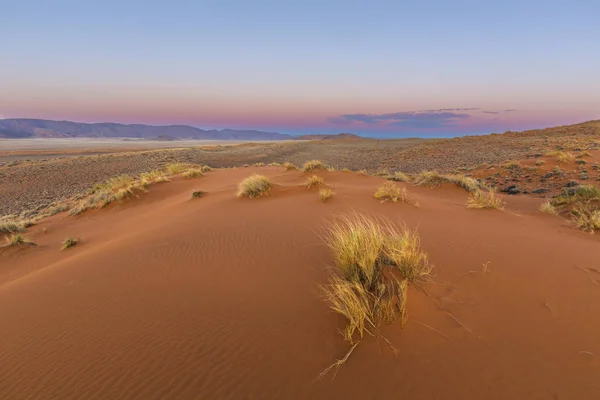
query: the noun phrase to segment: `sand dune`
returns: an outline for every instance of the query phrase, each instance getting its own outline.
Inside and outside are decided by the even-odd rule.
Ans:
[[[383,179],[349,172],[318,172],[336,193],[328,202],[321,202],[315,190],[304,189],[304,173],[276,167],[252,167],[211,171],[202,178],[157,184],[133,199],[74,217],[62,214],[43,220],[28,230],[27,237],[38,245],[0,248],[0,399],[329,399],[333,398],[480,399],[600,399],[600,264],[600,237],[573,229],[565,219],[536,211],[541,199],[505,196],[505,211],[466,209],[467,192],[450,185],[435,189],[400,184],[409,190],[409,204],[382,203],[372,198]],[[338,332],[345,322],[320,299],[319,286],[326,283],[332,257],[319,236],[331,215],[352,210],[378,215],[417,229],[435,267],[434,281],[410,288],[407,325],[392,323],[381,330],[400,352],[396,356],[382,339],[365,339],[338,373],[317,380],[318,374],[348,350]],[[255,200],[236,198],[237,183],[256,171],[269,177],[276,185],[269,195]],[[83,242],[63,252],[59,247],[66,236],[81,237]],[[208,192],[202,199],[190,198],[196,188]],[[488,273],[482,273],[482,264],[489,265]]]

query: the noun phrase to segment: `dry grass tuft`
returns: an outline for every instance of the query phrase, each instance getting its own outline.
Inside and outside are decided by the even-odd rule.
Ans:
[[[182,176],[187,179],[191,179],[200,177],[205,176],[200,168],[190,168],[183,173]]]
[[[168,173],[172,175],[177,174],[184,172],[187,168],[186,164],[180,163],[171,163],[166,166],[166,169]]]
[[[546,156],[551,157],[556,157],[558,161],[558,162],[563,163],[570,162],[575,160],[575,158],[573,154],[569,152],[559,151],[554,151],[547,153]]]
[[[140,178],[142,182],[142,184],[146,186],[152,184],[166,182],[170,181],[169,180],[166,174],[162,171],[157,169],[149,172],[147,172],[140,174]]]
[[[286,171],[294,170],[298,169],[297,168],[294,164],[289,162],[285,162],[284,164],[283,162],[283,167],[284,167]]]
[[[480,190],[487,189],[487,187],[475,179],[473,178],[458,174],[447,175],[434,171],[423,171],[415,178],[414,182],[416,185],[425,186],[433,188],[437,188],[443,184],[450,183],[454,184],[472,193]]]
[[[600,188],[594,185],[581,185],[576,187],[570,190],[565,189],[562,194],[552,199],[552,205],[556,206],[560,206],[572,204],[592,201],[596,201],[600,200]]]
[[[64,250],[73,247],[79,243],[80,243],[81,239],[82,238],[77,238],[67,237],[62,243],[63,245],[61,249]]]
[[[543,160],[537,160],[535,164],[537,166],[541,166],[545,164],[545,161]]]
[[[517,161],[509,161],[504,165],[505,167],[506,168],[511,171],[516,171],[520,169],[521,168],[521,164]]]
[[[272,187],[272,183],[270,182],[268,178],[262,175],[255,174],[243,180],[239,185],[237,196],[240,197],[256,198],[264,195],[268,195],[268,193]]]
[[[581,204],[574,208],[571,213],[572,219],[575,223],[576,227],[585,231],[592,233],[600,229],[600,209],[593,208],[588,204]]]
[[[7,242],[9,246],[11,245],[15,246],[27,244],[28,244],[32,243],[24,237],[21,233],[16,233],[7,237]]]
[[[333,253],[336,265],[329,285],[324,288],[325,298],[332,309],[345,317],[348,323],[341,335],[350,343],[354,343],[356,334],[362,339],[365,332],[373,333],[381,322],[391,322],[399,316],[405,322],[405,311],[407,282],[414,282],[429,276],[432,268],[428,261],[427,254],[420,249],[419,235],[404,227],[398,228],[386,220],[379,220],[360,214],[354,213],[349,215],[337,217],[330,225],[324,240]]]
[[[539,211],[553,215],[557,215],[558,213],[557,209],[556,208],[550,201],[547,201],[539,205]]]
[[[383,202],[390,200],[390,201],[395,202],[399,201],[403,203],[407,202],[408,198],[407,189],[398,187],[394,182],[390,181],[386,181],[382,186],[378,188],[374,195],[375,199],[381,200]]]
[[[365,176],[368,176],[369,175],[367,170],[363,169],[362,169],[358,171],[357,174]]]
[[[205,165],[200,168],[201,172],[205,173],[213,170],[213,168],[207,165]]]
[[[13,233],[22,232],[26,229],[25,228],[22,223],[16,221],[9,220],[2,222],[0,222],[0,233]]]
[[[318,160],[311,160],[304,163],[302,168],[303,172],[308,172],[316,170],[325,170],[328,168],[325,164]]]
[[[198,198],[203,197],[206,193],[206,192],[201,190],[197,190],[192,192],[192,198]]]
[[[309,189],[316,186],[317,187],[324,185],[324,180],[323,178],[316,175],[313,175],[308,178],[307,179],[305,184],[307,188],[308,189]]]
[[[253,166],[258,167],[264,167],[265,165],[266,164],[262,162],[258,162],[258,163],[253,164]]]
[[[467,204],[467,208],[473,208],[484,209],[482,208],[491,209],[501,210],[504,208],[505,204],[493,191],[485,192],[479,190],[470,194]]]
[[[327,188],[323,188],[319,190],[319,196],[322,201],[325,202],[328,200],[335,194],[331,189]]]
[[[390,175],[386,177],[387,180],[399,182],[410,182],[411,180],[410,176],[402,172],[395,172],[394,175]]]
[[[271,162],[273,163],[269,163],[268,166],[281,166],[281,164],[277,162]]]

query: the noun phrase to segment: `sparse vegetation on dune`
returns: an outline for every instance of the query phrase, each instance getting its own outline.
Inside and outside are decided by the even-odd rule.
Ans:
[[[378,188],[374,195],[374,198],[382,201],[383,202],[387,201],[407,203],[408,197],[407,190],[398,186],[392,181],[386,181],[382,186]]]
[[[511,171],[516,171],[520,169],[521,169],[521,164],[517,161],[513,160],[508,162],[504,165],[505,167],[506,168]]]
[[[172,175],[181,173],[185,171],[188,167],[186,164],[180,163],[172,163],[165,166],[168,173]]]
[[[316,170],[325,170],[328,168],[325,164],[318,160],[309,160],[311,161],[306,161],[303,165],[303,169],[302,167],[303,172],[308,172]]]
[[[322,201],[325,202],[328,200],[335,194],[331,189],[327,188],[321,188],[319,191],[319,196]]]
[[[570,189],[565,189],[562,194],[552,199],[552,204],[555,206],[561,206],[570,204],[577,203],[600,200],[600,188],[594,185],[583,185]]]
[[[313,187],[318,187],[322,185],[324,185],[324,180],[323,178],[316,175],[313,175],[308,178],[307,179],[305,184],[308,190],[309,189]]]
[[[565,163],[570,162],[575,160],[575,158],[573,154],[569,152],[561,151],[552,151],[545,154],[548,157],[556,157],[557,161],[561,163]]]
[[[253,164],[253,166],[258,167],[263,167],[266,165],[262,162],[258,162],[258,163]]]
[[[282,166],[284,167],[286,171],[292,170],[296,170],[297,168],[295,164],[288,162],[284,162]]]
[[[62,248],[60,249],[64,250],[75,246],[81,241],[81,238],[79,238],[67,237],[62,243]]]
[[[580,204],[571,210],[571,216],[577,228],[592,233],[596,231],[600,230],[600,209],[590,206],[590,204]]]
[[[31,242],[27,239],[20,233],[14,233],[6,238],[7,242],[7,245],[11,246],[15,246],[27,244],[31,244]]]
[[[425,253],[421,250],[418,235],[404,227],[398,228],[386,220],[380,220],[355,213],[336,218],[329,226],[324,240],[333,253],[336,266],[328,285],[323,288],[326,300],[332,309],[347,318],[347,324],[342,336],[350,343],[354,343],[356,333],[362,339],[365,331],[372,334],[381,322],[390,322],[400,316],[404,320],[404,305],[406,298],[406,283],[425,278],[431,273],[431,266]]]
[[[503,210],[505,204],[493,191],[485,192],[478,190],[471,193],[468,198],[467,205],[468,208],[489,209]]]
[[[206,192],[201,190],[197,190],[192,192],[192,198],[198,198],[203,197],[206,193]]]
[[[272,184],[268,178],[262,175],[255,174],[243,180],[239,185],[237,196],[240,197],[256,198],[268,194],[272,187]]]
[[[411,181],[411,177],[407,174],[397,171],[399,172],[396,172],[392,175],[388,175],[386,178],[387,180],[399,182],[409,182]]]
[[[143,184],[146,185],[157,183],[166,182],[170,181],[169,180],[166,174],[162,171],[157,169],[149,172],[147,172],[140,174],[140,180],[141,178]]]
[[[182,176],[187,179],[191,179],[200,177],[205,176],[200,168],[190,168],[183,172]]]
[[[553,215],[557,215],[558,213],[557,209],[556,208],[550,201],[546,201],[539,205],[539,211]]]
[[[11,220],[6,220],[8,221],[0,222],[0,233],[12,233],[23,232],[25,229],[24,225],[20,222],[13,221]]]
[[[213,168],[208,165],[204,165],[200,168],[201,172],[205,173],[213,170]]]
[[[469,192],[474,192],[487,189],[485,185],[473,178],[458,174],[446,175],[448,174],[442,174],[436,171],[424,171],[415,177],[414,184],[434,188],[439,187],[443,184],[449,183],[454,184],[464,189]]]

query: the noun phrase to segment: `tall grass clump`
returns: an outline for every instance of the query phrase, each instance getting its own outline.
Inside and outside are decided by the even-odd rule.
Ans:
[[[298,168],[292,163],[288,162],[284,162],[282,165],[285,169],[286,171],[295,170]]]
[[[325,170],[328,168],[325,164],[318,160],[309,160],[311,161],[307,161],[303,164],[302,171],[305,172],[310,172],[316,170]]]
[[[78,244],[81,240],[81,238],[76,238],[68,237],[61,243],[63,244],[61,249],[64,250],[73,247]]]
[[[449,183],[454,184],[472,193],[482,189],[486,189],[486,186],[473,178],[458,174],[453,174],[449,175],[440,173],[436,171],[424,171],[415,177],[414,184],[434,188],[440,187],[443,184]]]
[[[382,186],[378,188],[374,195],[374,198],[382,201],[383,202],[389,201],[406,203],[408,199],[408,195],[405,188],[401,188],[391,181],[386,181]]]
[[[241,182],[238,187],[238,191],[237,196],[240,197],[256,198],[264,195],[268,195],[268,193],[272,187],[272,183],[270,182],[268,178],[262,175],[255,174],[249,177],[248,177]]]
[[[26,229],[25,228],[22,223],[15,221],[11,220],[7,220],[7,221],[0,222],[0,233],[13,233],[22,232]]]
[[[392,175],[387,176],[386,179],[391,181],[402,182],[410,182],[411,179],[410,176],[402,172],[398,171],[399,172],[396,172]]]
[[[200,168],[201,172],[205,173],[213,170],[213,168],[208,165],[204,165]]]
[[[313,175],[308,178],[307,179],[305,183],[306,186],[308,190],[309,189],[313,187],[318,187],[322,185],[325,183],[323,178],[316,175]]]
[[[182,175],[185,179],[191,179],[200,177],[205,176],[200,168],[189,168],[191,169],[187,169]]]
[[[182,163],[171,163],[166,166],[166,169],[168,173],[172,175],[177,174],[184,172],[187,168],[187,165]]]
[[[467,208],[490,209],[502,210],[505,204],[493,191],[485,192],[479,190],[470,194],[467,203]]]
[[[553,215],[557,215],[558,213],[557,209],[556,208],[550,201],[547,201],[539,205],[539,211],[542,212]]]
[[[335,194],[331,189],[327,188],[321,188],[319,191],[319,196],[322,201],[325,202],[328,200]]]
[[[32,243],[24,237],[21,233],[16,233],[7,237],[6,239],[9,246],[15,246],[27,244],[28,244]]]
[[[561,163],[565,163],[570,162],[575,160],[575,158],[573,154],[569,152],[559,151],[554,151],[547,153],[546,156],[551,157],[556,157],[557,161]]]
[[[337,217],[328,227],[324,240],[333,255],[336,267],[332,272],[329,285],[324,287],[325,299],[332,309],[345,317],[347,324],[342,334],[346,341],[354,344],[357,334],[360,340],[364,336],[364,332],[373,333],[381,322],[389,322],[400,316],[404,322],[404,304],[406,296],[406,282],[414,282],[429,276],[431,269],[427,255],[420,249],[419,236],[405,227],[399,228],[385,220],[381,220],[356,213]]]
[[[583,202],[596,201],[600,200],[600,188],[594,185],[588,184],[590,185],[581,185],[576,187],[572,189],[564,189],[562,194],[556,197],[552,201],[553,206],[560,206]]]
[[[147,172],[140,174],[140,178],[143,184],[143,185],[147,186],[148,185],[157,183],[168,182],[169,180],[166,174],[162,171],[157,169],[149,172]]]
[[[571,212],[571,216],[577,228],[592,233],[596,231],[600,230],[600,209],[594,208],[587,204],[582,204],[575,207]]]

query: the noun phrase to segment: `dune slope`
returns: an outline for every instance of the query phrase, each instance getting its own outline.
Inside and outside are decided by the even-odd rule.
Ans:
[[[315,189],[306,190],[302,172],[273,167],[213,171],[195,180],[178,179],[151,187],[138,198],[73,217],[59,214],[31,227],[27,236],[38,245],[0,248],[0,399],[329,399],[333,398],[590,399],[600,398],[600,264],[600,238],[572,229],[564,219],[536,212],[540,199],[503,197],[509,202],[504,212],[466,209],[467,192],[452,186],[433,189],[409,186],[409,204],[380,203],[372,197],[382,179],[345,172],[318,172],[336,193],[328,202],[321,202]],[[332,259],[320,237],[324,224],[334,214],[353,210],[382,216],[417,229],[435,267],[434,281],[409,289],[407,326],[395,323],[382,327],[382,332],[399,351],[396,356],[382,339],[369,337],[360,344],[340,371],[317,380],[318,374],[349,349],[338,333],[345,322],[320,299],[319,285],[325,284]],[[254,172],[266,175],[277,185],[268,196],[250,200],[235,198],[237,183]],[[81,244],[61,252],[60,243],[66,236],[82,237]],[[193,200],[190,193],[199,188],[208,194]]]

